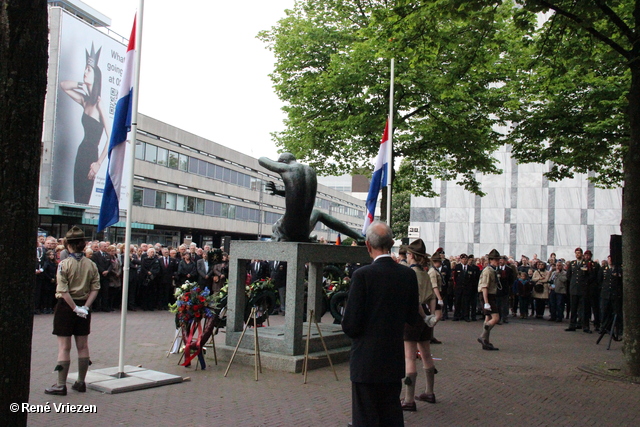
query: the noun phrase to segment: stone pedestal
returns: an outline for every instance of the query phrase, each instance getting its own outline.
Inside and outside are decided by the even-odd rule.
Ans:
[[[365,247],[340,246],[310,243],[238,241],[232,241],[230,249],[228,308],[225,344],[230,347],[235,347],[244,326],[246,266],[247,262],[253,259],[287,261],[286,304],[285,326],[259,328],[260,351],[295,359],[304,354],[306,329],[303,331],[305,263],[309,262],[309,280],[307,305],[308,309],[313,308],[315,313],[319,313],[322,302],[322,277],[323,265],[327,263],[367,263],[372,262]],[[322,324],[321,329],[329,350],[339,348],[350,347],[350,341],[344,334],[339,325],[330,325]],[[310,343],[312,351],[323,351],[315,325],[312,325],[312,339]],[[253,340],[245,337],[240,348],[253,350]],[[315,320],[320,321],[318,314]]]

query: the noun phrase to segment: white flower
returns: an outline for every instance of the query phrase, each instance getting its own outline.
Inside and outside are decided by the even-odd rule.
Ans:
[[[186,283],[184,284],[183,284],[181,288],[184,290],[187,290],[188,288],[188,284]]]

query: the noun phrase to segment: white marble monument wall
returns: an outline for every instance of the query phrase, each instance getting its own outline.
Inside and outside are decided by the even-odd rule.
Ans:
[[[592,250],[595,259],[602,260],[609,254],[609,240],[611,234],[621,234],[622,189],[606,190],[595,188],[583,174],[558,182],[551,182],[542,174],[549,170],[549,164],[518,164],[511,156],[511,146],[503,146],[494,155],[503,171],[501,175],[478,175],[484,197],[475,196],[454,183],[434,181],[434,190],[440,195],[434,198],[412,197],[410,226],[420,226],[420,235],[430,252],[442,246],[448,256],[464,253],[480,256],[495,248],[501,253],[519,258],[523,254],[531,257],[535,254],[545,260],[554,251],[559,258],[573,259],[573,252],[576,247]]]

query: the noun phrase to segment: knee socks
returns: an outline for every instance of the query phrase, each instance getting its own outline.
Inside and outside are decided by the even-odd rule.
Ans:
[[[59,361],[58,360],[56,368],[55,366],[55,372],[56,370],[58,375],[57,384],[58,386],[62,386],[66,385],[66,381],[68,374],[70,365],[70,361]]]
[[[80,382],[84,382],[88,368],[90,364],[90,360],[87,356],[87,358],[78,358],[78,366],[79,364],[78,372],[78,376],[77,381]]]
[[[490,325],[485,322],[483,326],[483,332],[481,336],[481,337],[485,343],[488,343],[489,342],[490,332],[494,325]]]
[[[415,389],[416,385],[417,373],[408,373],[404,381],[406,386],[405,398],[405,402],[412,402],[414,401]]]
[[[434,385],[435,367],[431,367],[429,368],[425,368],[426,380],[426,384],[425,393],[428,394],[433,394],[434,392]]]

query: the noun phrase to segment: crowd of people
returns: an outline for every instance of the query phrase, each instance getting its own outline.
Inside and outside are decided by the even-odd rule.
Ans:
[[[217,292],[224,284],[228,275],[228,254],[222,252],[222,262],[212,263],[209,258],[213,252],[208,244],[199,249],[196,244],[181,245],[177,248],[163,246],[159,242],[154,245],[143,243],[139,245],[131,245],[129,250],[128,309],[134,311],[141,309],[146,311],[159,310],[168,310],[168,305],[174,302],[175,287],[190,281],[209,287],[212,292]],[[111,312],[121,308],[124,258],[125,254],[124,244],[112,244],[107,241],[87,241],[83,254],[97,265],[100,278],[100,290],[94,305],[93,311]],[[39,236],[38,240],[36,266],[36,279],[34,305],[34,314],[51,314],[55,305],[56,277],[59,263],[70,255],[64,245],[64,239],[57,239],[52,236]]]

